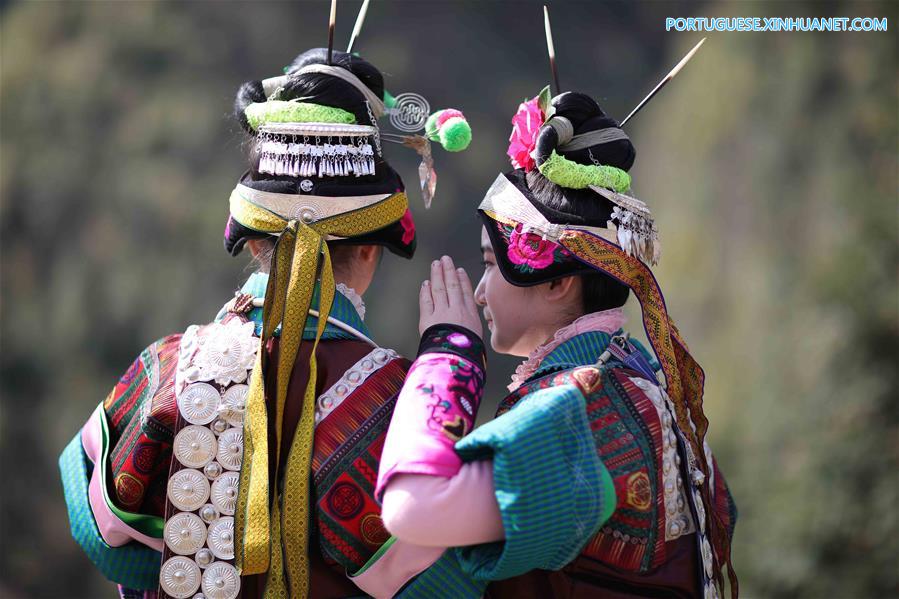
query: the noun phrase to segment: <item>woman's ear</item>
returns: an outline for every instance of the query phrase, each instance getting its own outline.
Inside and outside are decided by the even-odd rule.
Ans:
[[[568,276],[545,283],[544,296],[544,300],[557,304],[562,304],[575,303],[575,300],[580,301],[581,293],[581,285],[580,278],[575,276]]]
[[[357,260],[365,264],[377,264],[380,258],[381,250],[381,246],[375,245],[361,245],[355,247],[356,255]]]

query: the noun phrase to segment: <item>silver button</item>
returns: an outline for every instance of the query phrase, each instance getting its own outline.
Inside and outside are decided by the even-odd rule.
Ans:
[[[204,474],[210,479],[214,479],[221,475],[223,471],[222,465],[217,462],[213,461],[204,467]]]
[[[214,561],[214,557],[211,551],[207,548],[203,548],[198,551],[194,557],[197,563],[201,568],[205,568],[209,566]]]
[[[211,501],[221,514],[233,516],[237,501],[239,480],[239,473],[232,471],[227,471],[212,483],[211,496]]]
[[[204,594],[210,599],[236,599],[240,591],[240,580],[238,572],[232,565],[222,562],[215,562],[204,571],[202,579],[202,589]]]
[[[302,192],[306,193],[310,192],[313,188],[313,183],[310,179],[305,179],[300,182],[300,188]]]
[[[208,383],[193,383],[184,389],[177,400],[179,410],[184,418],[190,423],[196,425],[206,425],[215,418],[221,397],[217,389]]]
[[[204,504],[209,497],[210,491],[209,482],[201,472],[191,469],[184,469],[175,473],[168,481],[167,492],[170,501],[177,509],[187,512],[194,511]]]
[[[165,593],[176,599],[186,599],[194,594],[200,588],[201,574],[200,569],[194,561],[182,556],[169,558],[160,568],[160,585]]]
[[[212,428],[214,432],[218,435],[222,433],[229,428],[229,424],[225,419],[219,418],[212,424]]]
[[[175,456],[181,464],[190,468],[201,468],[211,461],[215,454],[216,439],[213,433],[206,427],[195,425],[191,425],[182,429],[176,436],[173,443],[173,448]]]
[[[163,534],[166,544],[172,552],[181,555],[191,555],[201,548],[205,542],[207,534],[206,527],[201,519],[193,513],[182,512],[175,515],[165,523]]]
[[[218,558],[224,560],[230,560],[234,558],[234,519],[231,517],[222,517],[210,525],[208,533],[208,545],[214,555]]]
[[[217,509],[211,504],[206,504],[200,508],[199,515],[202,520],[208,524],[214,521],[219,518],[219,514]]]
[[[243,431],[238,428],[231,428],[220,435],[218,441],[218,446],[217,459],[226,469],[236,471],[240,469],[243,455]]]

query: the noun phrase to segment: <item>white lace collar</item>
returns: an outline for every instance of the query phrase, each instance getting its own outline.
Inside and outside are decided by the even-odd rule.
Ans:
[[[363,299],[353,288],[349,287],[343,283],[336,283],[336,290],[339,292],[351,302],[359,315],[360,319],[364,320],[366,309]]]

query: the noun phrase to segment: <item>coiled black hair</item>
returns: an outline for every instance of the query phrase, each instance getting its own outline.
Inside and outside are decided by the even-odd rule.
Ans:
[[[339,78],[318,73],[297,74],[303,67],[314,64],[327,64],[327,48],[315,48],[300,54],[286,70],[286,74],[291,76],[285,85],[280,95],[281,100],[302,99],[309,102],[340,108],[354,114],[358,124],[372,124],[363,94],[353,86]],[[383,77],[379,70],[370,63],[358,56],[338,51],[333,51],[331,65],[347,69],[358,77],[377,97],[382,98],[384,94]],[[234,115],[245,131],[252,135],[254,131],[249,126],[244,111],[250,104],[264,102],[266,98],[261,81],[256,80],[244,83],[238,90],[234,104]]]
[[[528,188],[541,203],[551,209],[578,217],[579,221],[587,225],[604,227],[610,219],[613,205],[607,200],[591,190],[563,188],[547,179],[536,169],[532,169],[526,176]],[[629,139],[619,139],[593,145],[583,149],[568,151],[559,148],[559,138],[556,129],[545,123],[538,133],[536,144],[536,161],[539,166],[549,158],[553,151],[574,162],[587,165],[594,164],[613,166],[628,171],[635,161],[635,150]],[[595,100],[585,94],[576,92],[565,92],[552,99],[555,115],[565,117],[571,122],[575,135],[610,128],[619,128],[619,123],[604,113]],[[582,275],[583,307],[585,314],[623,306],[629,295],[629,287],[603,272]]]

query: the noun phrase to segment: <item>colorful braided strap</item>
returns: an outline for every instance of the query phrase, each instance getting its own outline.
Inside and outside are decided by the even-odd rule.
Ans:
[[[368,233],[400,220],[408,207],[406,194],[398,192],[375,204],[317,221],[305,222],[285,219],[245,200],[238,194],[231,194],[230,213],[240,223],[255,230],[278,235],[263,310],[261,347],[265,348],[280,323],[281,329],[277,384],[275,392],[276,425],[274,481],[278,482],[283,418],[289,380],[300,345],[316,282],[321,281],[319,317],[309,364],[309,375],[301,415],[290,450],[283,482],[280,494],[270,501],[268,429],[264,384],[265,352],[259,351],[251,377],[244,428],[245,450],[235,520],[236,562],[243,575],[269,573],[265,597],[306,596],[309,582],[309,560],[308,556],[310,476],[316,381],[315,348],[323,333],[334,298],[335,286],[326,236],[348,237]]]

